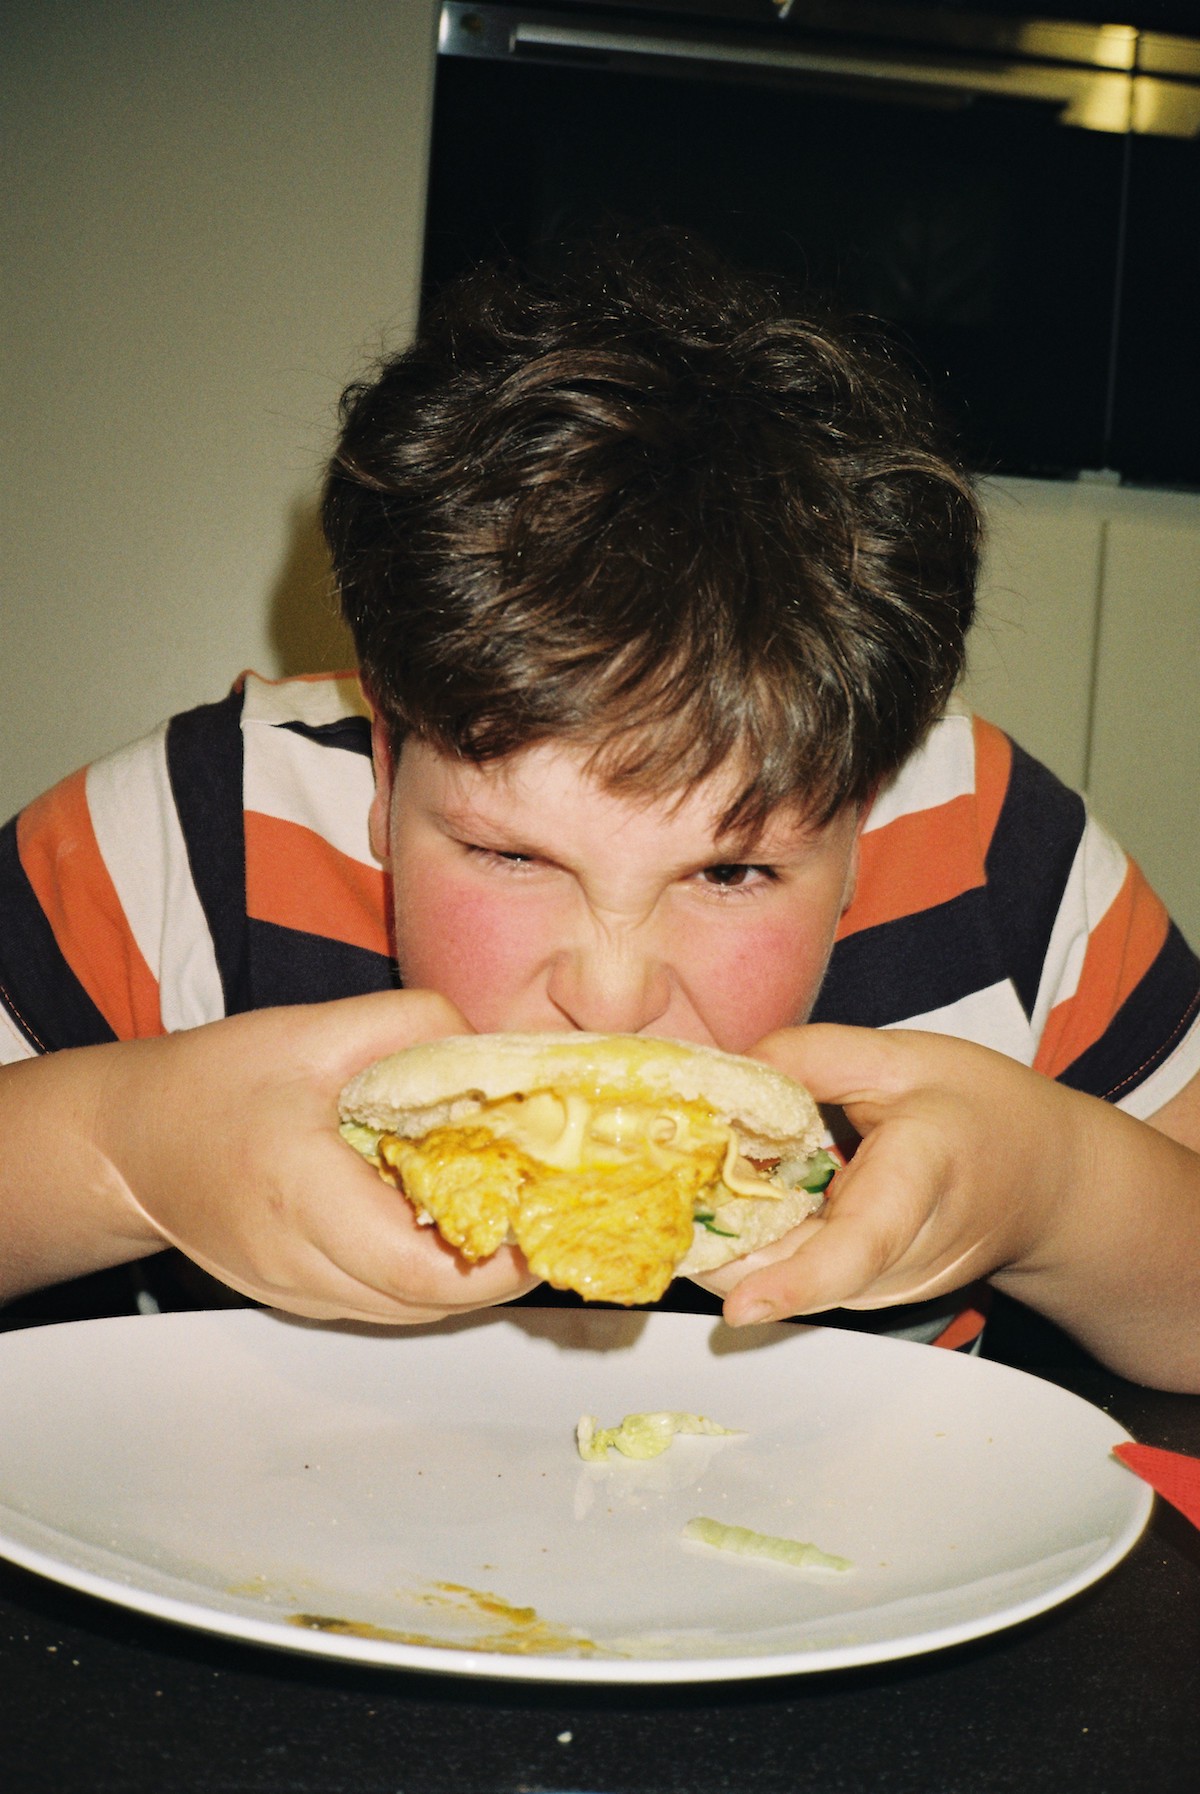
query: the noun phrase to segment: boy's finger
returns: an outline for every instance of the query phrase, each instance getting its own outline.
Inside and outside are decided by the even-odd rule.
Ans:
[[[795,1248],[773,1263],[752,1270],[729,1295],[724,1312],[732,1325],[766,1317],[764,1306],[775,1319],[791,1314],[813,1313],[863,1298],[905,1253],[921,1223],[924,1209],[896,1183],[874,1195],[873,1168],[866,1162],[839,1173],[827,1210],[804,1226],[805,1237],[788,1236]]]
[[[829,1203],[805,1241],[780,1262],[754,1269],[731,1294],[725,1312],[732,1325],[746,1322],[751,1308],[769,1307],[777,1317],[848,1305],[874,1307],[909,1299],[908,1283],[922,1284],[931,1267],[912,1264],[911,1251],[937,1207],[942,1168],[922,1126],[897,1122],[873,1135],[831,1186]]]
[[[858,1111],[869,1125],[893,1109],[898,1101],[925,1088],[937,1088],[947,1077],[954,1086],[962,1081],[965,1066],[973,1066],[975,1077],[983,1084],[1004,1059],[993,1051],[962,1040],[916,1030],[869,1029],[822,1022],[779,1030],[763,1038],[751,1053],[806,1085],[820,1102]]]
[[[324,1043],[332,1066],[347,1077],[373,1060],[426,1040],[473,1032],[458,1008],[435,992],[415,990],[370,993],[310,1007],[309,1013],[320,1042]]]
[[[765,1037],[752,1050],[752,1055],[776,1067],[808,1088],[819,1102],[846,1107],[871,1102],[894,1092],[897,1086],[896,1042],[884,1031],[824,1023],[780,1030]]]
[[[834,1213],[786,1259],[748,1275],[726,1299],[724,1317],[733,1326],[796,1315],[816,1313],[857,1302],[865,1306],[885,1306],[889,1298],[883,1293],[873,1302],[868,1295],[893,1262],[894,1244],[874,1230]]]

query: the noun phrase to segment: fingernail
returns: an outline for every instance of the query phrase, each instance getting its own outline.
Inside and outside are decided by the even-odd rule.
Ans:
[[[734,1326],[746,1326],[771,1322],[775,1317],[775,1310],[769,1302],[759,1300],[750,1304],[744,1309],[738,1311],[732,1321]]]

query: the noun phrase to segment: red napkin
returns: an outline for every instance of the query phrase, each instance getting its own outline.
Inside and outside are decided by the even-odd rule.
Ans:
[[[1121,1443],[1113,1448],[1114,1455],[1154,1488],[1156,1492],[1180,1511],[1194,1524],[1200,1527],[1200,1459],[1183,1454],[1139,1443]]]

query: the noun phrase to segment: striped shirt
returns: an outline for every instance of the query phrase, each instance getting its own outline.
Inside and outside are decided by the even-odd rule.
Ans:
[[[368,708],[355,678],[336,675],[272,682],[247,673],[226,699],[176,717],[139,743],[96,762],[34,802],[0,834],[0,1061],[71,1046],[159,1034],[261,1006],[320,1000],[395,986],[388,884],[369,847],[367,817],[372,790]],[[993,726],[953,707],[874,805],[864,828],[857,895],[843,919],[813,1019],[929,1029],[979,1042],[1143,1117],[1153,1114],[1200,1069],[1200,966],[1139,871],[1070,791]]]

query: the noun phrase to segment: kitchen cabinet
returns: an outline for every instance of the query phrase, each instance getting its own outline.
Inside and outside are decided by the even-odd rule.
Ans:
[[[1123,488],[1100,481],[1050,482],[996,478],[982,486],[989,529],[965,694],[974,706],[1007,729],[1067,782],[1086,791],[1096,811],[1139,862],[1194,944],[1200,937],[1200,495]]]

